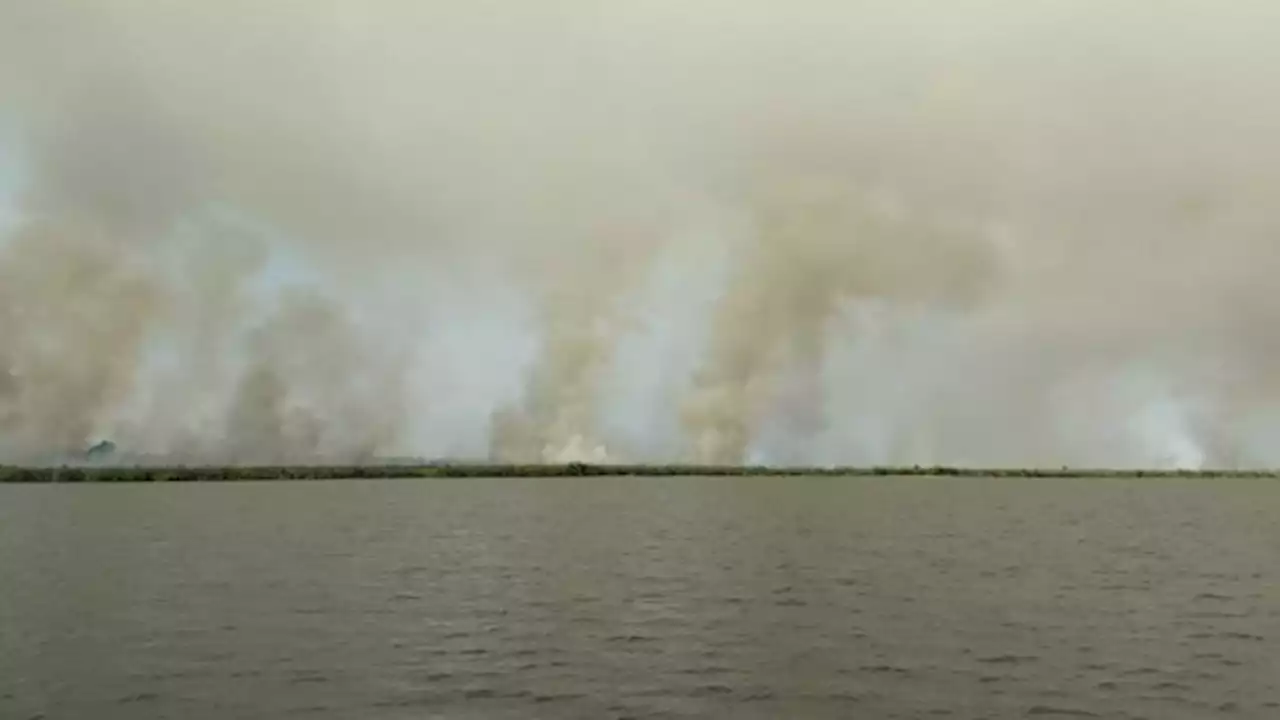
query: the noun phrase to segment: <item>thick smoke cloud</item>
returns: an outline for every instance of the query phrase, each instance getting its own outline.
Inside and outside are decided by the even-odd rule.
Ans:
[[[391,454],[489,455],[519,461],[575,459],[1133,465],[1260,465],[1280,461],[1267,438],[1280,419],[1280,384],[1276,383],[1279,147],[1269,138],[1280,114],[1278,11],[1271,3],[1076,1],[667,1],[603,4],[564,0],[525,6],[484,2],[18,0],[0,6],[0,125],[11,146],[0,159],[23,158],[0,233],[0,460],[56,458],[107,435],[131,451],[205,461],[363,460]]]

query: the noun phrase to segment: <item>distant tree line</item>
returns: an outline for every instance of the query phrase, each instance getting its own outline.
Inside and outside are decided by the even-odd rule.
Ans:
[[[977,468],[942,466],[815,467],[715,466],[679,464],[653,465],[575,464],[471,464],[467,463],[243,466],[148,466],[126,467],[68,465],[39,467],[0,466],[0,482],[22,483],[131,482],[204,482],[229,481],[425,478],[504,477],[636,477],[717,476],[733,477],[762,476],[926,477],[1069,478],[1166,478],[1215,477],[1280,478],[1279,470],[1174,470],[1059,468]]]

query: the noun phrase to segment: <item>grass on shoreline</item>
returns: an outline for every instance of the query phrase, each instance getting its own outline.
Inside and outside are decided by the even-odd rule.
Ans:
[[[230,481],[360,479],[497,477],[631,476],[636,477],[708,476],[833,476],[856,477],[885,476],[1040,478],[1280,478],[1280,470],[1165,470],[1062,468],[978,468],[937,466],[879,467],[797,467],[669,465],[597,465],[570,463],[553,465],[483,464],[383,465],[193,466],[88,467],[80,466],[40,467],[0,466],[0,483],[137,482],[207,482]]]

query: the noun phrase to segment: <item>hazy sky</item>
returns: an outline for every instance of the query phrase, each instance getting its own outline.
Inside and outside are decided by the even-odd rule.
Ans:
[[[1070,0],[553,2],[241,0],[16,0],[0,5],[0,347],[0,457],[45,457],[108,435],[127,448],[221,461],[410,453],[557,459],[1141,465],[1274,465],[1280,389],[1272,370],[1280,309],[1272,288],[1280,263],[1277,227],[1280,6],[1265,2]]]

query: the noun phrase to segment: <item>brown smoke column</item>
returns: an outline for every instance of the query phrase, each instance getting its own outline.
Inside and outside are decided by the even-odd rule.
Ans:
[[[585,254],[572,264],[573,272],[555,272],[540,294],[542,349],[529,373],[521,405],[502,409],[495,415],[491,455],[494,459],[513,462],[547,462],[614,459],[594,430],[598,425],[597,413],[604,399],[599,396],[601,377],[608,368],[621,334],[631,328],[625,303],[649,267],[655,243],[635,234],[635,228],[617,227],[612,241],[599,244],[606,252]]]
[[[749,195],[755,232],[737,257],[739,264],[715,312],[706,361],[694,379],[694,388],[682,416],[696,462],[719,464],[742,464],[765,412],[776,402],[789,368],[807,382],[809,402],[816,401],[814,389],[831,336],[830,322],[842,301],[851,298],[887,299],[902,304],[936,302],[957,309],[969,306],[997,281],[994,251],[981,236],[966,236],[951,228],[929,226],[927,221],[877,203],[872,189],[844,177],[821,172],[797,176],[790,168],[773,166],[768,183]],[[806,434],[821,432],[822,407],[812,407],[798,417]]]

